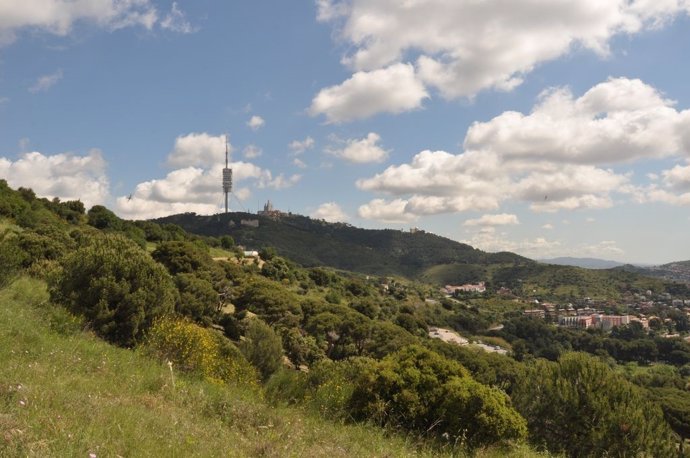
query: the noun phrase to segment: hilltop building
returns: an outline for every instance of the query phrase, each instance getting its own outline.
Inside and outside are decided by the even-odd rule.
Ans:
[[[269,199],[264,206],[263,209],[258,211],[257,214],[261,216],[265,216],[273,218],[278,218],[287,214],[279,210],[274,209],[272,202]]]

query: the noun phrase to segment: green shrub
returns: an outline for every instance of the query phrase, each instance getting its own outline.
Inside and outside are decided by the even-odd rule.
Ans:
[[[249,362],[258,370],[261,375],[262,380],[266,381],[282,364],[283,352],[280,338],[271,327],[259,319],[255,318],[250,318],[247,324],[247,328],[243,339],[238,346]]]
[[[7,285],[16,275],[25,261],[26,255],[17,245],[12,239],[13,237],[6,237],[0,237],[0,287]]]
[[[382,425],[411,430],[446,438],[456,444],[474,448],[525,438],[527,434],[526,422],[512,407],[506,394],[498,389],[483,386],[471,378],[462,366],[420,346],[409,346],[387,357],[363,371],[357,380],[350,401],[350,409],[354,418],[361,420],[371,420]]]
[[[648,394],[626,380],[597,358],[583,353],[567,353],[554,363],[539,359],[529,367],[525,383],[519,384],[513,391],[513,399],[517,408],[528,421],[531,439],[537,445],[545,445],[552,453],[563,453],[569,456],[676,456],[672,445],[671,432],[663,417],[661,409],[648,400]]]
[[[177,286],[180,296],[176,309],[178,313],[189,317],[198,322],[203,323],[210,324],[218,314],[217,310],[219,298],[217,293],[209,281],[188,273],[180,273],[174,276],[175,285]]]
[[[62,271],[49,281],[52,300],[66,307],[75,314],[83,315],[88,323],[98,335],[111,342],[123,346],[133,346],[157,317],[172,312],[177,293],[170,277],[163,267],[152,260],[146,253],[124,237],[116,235],[94,237],[91,241],[64,258]]]
[[[171,362],[176,369],[185,372],[198,375],[208,380],[219,382],[226,382],[256,386],[258,378],[257,372],[247,361],[239,350],[232,343],[219,333],[213,330],[199,326],[184,318],[166,317],[156,321],[148,333],[143,346],[144,352],[164,362]]]

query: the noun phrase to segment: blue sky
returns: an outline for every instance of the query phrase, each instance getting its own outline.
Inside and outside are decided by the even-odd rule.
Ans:
[[[210,214],[221,210],[220,170],[224,154],[224,134],[229,134],[235,185],[231,209],[254,211],[269,198],[279,209],[364,227],[420,228],[491,251],[510,250],[535,258],[570,255],[653,263],[690,259],[690,62],[690,4],[686,1],[648,2],[640,0],[489,0],[478,2],[453,0],[235,1],[73,0],[0,0],[0,176],[14,186],[31,186],[40,195],[107,205],[125,218],[145,218],[186,211]]]

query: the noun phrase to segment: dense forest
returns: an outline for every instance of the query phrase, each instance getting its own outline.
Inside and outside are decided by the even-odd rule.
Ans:
[[[13,190],[0,180],[0,287],[4,289],[27,277],[47,288],[48,301],[62,311],[58,327],[91,333],[109,343],[221,387],[254,393],[275,409],[293,406],[334,424],[371,426],[396,437],[411,438],[422,449],[434,454],[480,454],[492,449],[501,455],[516,449],[528,457],[542,453],[571,456],[679,456],[690,430],[690,345],[680,337],[690,332],[686,313],[670,308],[657,309],[658,321],[647,331],[636,322],[607,331],[560,328],[547,321],[523,317],[522,312],[531,298],[579,298],[582,293],[614,299],[629,294],[672,292],[689,299],[687,287],[622,271],[596,273],[582,269],[542,265],[509,253],[492,255],[430,234],[374,231],[330,225],[294,216],[278,230],[269,231],[275,220],[261,219],[258,229],[229,224],[222,216],[193,218],[216,228],[190,227],[164,221],[124,221],[102,205],[86,210],[81,202],[40,199],[29,189]],[[488,294],[445,297],[438,289],[438,278],[460,281],[488,280]],[[430,328],[450,329],[473,342],[489,343],[506,351],[490,353],[472,345],[458,345],[430,337]],[[22,417],[9,384],[0,386],[0,401],[15,421]],[[258,250],[259,256],[246,257],[238,244]],[[499,288],[512,290],[509,296],[497,294]]]

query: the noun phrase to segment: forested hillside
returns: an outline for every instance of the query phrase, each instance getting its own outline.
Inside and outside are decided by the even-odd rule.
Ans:
[[[690,345],[682,339],[690,330],[687,317],[681,310],[664,306],[654,310],[658,319],[647,331],[638,322],[608,331],[561,328],[547,321],[521,316],[533,299],[520,294],[565,287],[570,281],[590,282],[584,270],[553,270],[508,254],[494,265],[490,256],[466,246],[455,247],[491,273],[493,281],[515,286],[509,295],[490,290],[483,294],[446,297],[437,286],[383,274],[374,276],[317,266],[303,267],[268,245],[255,245],[261,256],[245,256],[228,234],[216,237],[191,234],[174,224],[122,220],[102,205],[86,210],[80,202],[39,199],[28,189],[13,190],[0,180],[0,335],[3,351],[0,367],[0,455],[148,455],[159,442],[172,454],[264,456],[441,455],[468,456],[676,456],[690,430]],[[625,272],[616,287],[628,294],[646,295],[650,280]],[[363,238],[380,236],[389,243],[385,251],[397,251],[407,240],[382,231],[374,233],[344,227]],[[440,329],[466,339],[464,345],[435,338]]]
[[[341,269],[379,275],[402,275],[408,277],[418,277],[425,269],[438,264],[451,264],[474,265],[528,263],[533,261],[512,253],[491,254],[439,236],[421,231],[413,233],[393,230],[367,230],[340,223],[330,223],[298,215],[286,215],[274,218],[245,213],[232,213],[209,216],[181,214],[155,220],[159,224],[173,223],[194,234],[218,237],[225,235],[231,235],[237,243],[251,249],[267,246],[275,247],[279,254],[307,267],[325,265]],[[243,221],[258,221],[258,228],[241,223]]]

